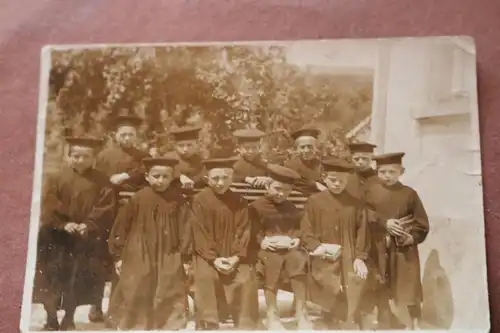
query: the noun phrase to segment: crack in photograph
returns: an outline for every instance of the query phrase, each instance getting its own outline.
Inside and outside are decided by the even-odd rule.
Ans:
[[[115,45],[74,45],[46,46],[42,51],[39,120],[29,246],[21,324],[21,331],[282,330],[465,330],[485,333],[489,328],[482,180],[478,116],[475,45],[469,37],[406,38]]]

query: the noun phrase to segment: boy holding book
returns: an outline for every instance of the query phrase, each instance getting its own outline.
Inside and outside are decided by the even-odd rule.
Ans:
[[[420,278],[420,264],[418,246],[425,240],[429,230],[429,221],[424,207],[416,191],[410,187],[401,183],[399,179],[405,170],[402,164],[403,153],[392,153],[375,156],[379,181],[371,186],[367,192],[366,201],[377,211],[379,227],[387,233],[386,242],[387,256],[388,260],[381,267],[380,276],[386,280],[388,295],[398,307],[402,308],[409,314],[411,321],[405,325],[411,329],[418,329],[419,325],[422,299],[422,286]]]

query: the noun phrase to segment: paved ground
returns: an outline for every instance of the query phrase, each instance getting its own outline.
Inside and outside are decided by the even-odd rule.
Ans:
[[[294,330],[296,326],[294,318],[285,315],[291,311],[293,298],[292,294],[280,291],[278,295],[278,302],[280,311],[282,315],[282,320],[284,325],[287,330]],[[78,330],[106,330],[103,323],[90,323],[87,316],[90,306],[81,306],[77,308],[75,315],[75,323]],[[31,326],[31,330],[40,331],[45,323],[46,315],[42,305],[36,304],[32,307]],[[263,294],[261,290],[259,294],[259,299],[261,318],[265,318],[265,302]],[[312,305],[309,311],[311,320],[314,322],[318,319],[318,310]],[[366,324],[368,325],[370,330],[376,328],[375,316],[373,315]],[[109,295],[109,289],[107,289],[105,293],[105,297],[103,301],[103,309],[107,310],[109,299],[107,296]],[[194,330],[195,324],[193,320],[190,320],[185,330],[190,331]],[[232,324],[221,324],[221,330],[228,330],[232,329]],[[59,320],[61,320],[65,312],[61,310],[58,314]],[[434,328],[424,323],[422,323],[423,328],[427,329]],[[190,299],[191,310],[192,308],[192,303]]]

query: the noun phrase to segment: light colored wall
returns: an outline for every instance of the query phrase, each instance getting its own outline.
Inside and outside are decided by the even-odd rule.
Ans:
[[[430,217],[431,231],[427,239],[420,247],[422,270],[424,281],[424,319],[441,328],[482,329],[489,328],[483,209],[477,118],[477,101],[474,48],[468,39],[443,39],[437,40],[407,39],[380,45],[376,68],[376,77],[371,140],[379,146],[379,152],[406,151],[404,162],[408,172],[403,177],[403,182],[415,188],[420,195]]]
[[[305,41],[285,43],[288,47],[287,57],[290,62],[303,66],[320,66],[336,68],[372,68],[375,72],[372,119],[369,140],[379,146],[378,152],[404,151],[407,171],[402,180],[418,191],[430,217],[431,231],[427,239],[420,247],[424,297],[423,319],[433,324],[435,328],[488,329],[489,323],[486,278],[486,268],[480,155],[477,114],[477,101],[474,44],[466,38],[438,38],[428,39],[407,39],[355,40],[324,41],[318,45],[315,41]]]

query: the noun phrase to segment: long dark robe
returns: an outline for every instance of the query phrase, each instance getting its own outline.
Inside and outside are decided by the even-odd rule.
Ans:
[[[389,187],[379,183],[370,187],[366,196],[368,204],[374,207],[379,217],[379,233],[386,235],[385,226],[387,219],[393,218],[398,219],[411,215],[415,220],[412,224],[408,226],[415,243],[410,246],[401,247],[397,246],[394,237],[388,237],[387,250],[383,248],[378,249],[379,259],[379,273],[382,277],[386,277],[392,297],[397,302],[404,305],[418,305],[422,300],[422,287],[420,277],[420,265],[418,245],[424,241],[429,231],[429,222],[427,214],[419,197],[415,190],[398,182],[394,185]],[[387,253],[388,259],[384,258]]]
[[[303,214],[294,204],[286,200],[280,203],[275,202],[266,197],[262,197],[252,203],[249,208],[251,219],[256,229],[256,234],[257,243],[260,244],[266,236],[288,236],[292,238],[300,238],[300,221]],[[263,266],[257,270],[264,276],[264,284],[266,288],[275,289],[280,279],[287,281],[291,278],[306,274],[307,254],[299,248],[291,250],[286,250],[273,252],[265,250],[260,250],[259,255],[259,263]]]
[[[221,195],[216,194],[211,188],[205,188],[193,198],[190,222],[193,231],[195,252],[195,296],[197,308],[197,320],[218,325],[219,319],[217,297],[221,294],[216,291],[222,289],[235,321],[238,327],[250,329],[256,327],[253,300],[256,292],[254,271],[247,260],[251,229],[248,211],[248,204],[243,197],[229,190]],[[241,259],[236,271],[228,275],[221,274],[214,268],[213,263],[216,258],[237,256]]]
[[[129,197],[120,196],[120,192],[130,192],[134,193],[148,185],[145,179],[145,170],[141,160],[149,155],[135,148],[124,148],[116,145],[100,151],[96,163],[96,168],[106,174],[108,178],[116,174],[126,173],[131,177],[118,185],[113,185],[115,196],[119,204],[119,210],[129,199]],[[111,291],[112,297],[119,297],[123,294],[116,290],[118,278],[113,268],[108,272],[109,278],[107,279],[112,281],[112,289]],[[114,305],[118,305],[122,303],[118,301],[111,303],[108,312],[108,321],[112,322],[118,315]],[[112,217],[110,224],[112,228],[116,215]],[[109,256],[108,260],[113,267],[113,258]]]
[[[185,314],[185,307],[187,294],[186,285],[186,278],[183,267],[183,254],[186,250],[186,244],[183,243],[184,235],[190,231],[187,221],[187,209],[186,202],[182,195],[174,189],[168,189],[160,194],[149,187],[146,187],[138,192],[119,213],[109,239],[109,247],[116,260],[122,260],[122,269],[117,289],[123,292],[121,317],[118,325],[120,329],[147,330],[151,329],[174,330],[183,328],[187,321]]]
[[[115,204],[114,195],[106,176],[94,169],[89,169],[82,174],[78,173],[71,168],[65,168],[58,177],[51,180],[46,195],[43,199],[42,213],[38,241],[37,265],[33,298],[34,302],[48,303],[58,308],[63,300],[63,307],[72,307],[85,304],[95,304],[101,300],[106,278],[107,238],[110,227],[109,223],[115,211]],[[88,233],[86,237],[76,234],[70,234],[64,231],[64,227],[68,222],[81,223],[87,225]]]
[[[131,178],[119,185],[115,185],[115,191],[126,191],[135,192],[147,185],[144,176],[145,171],[142,164],[142,159],[150,155],[135,148],[123,148],[118,146],[114,146],[103,150],[99,153],[96,164],[96,168],[104,173],[109,177],[116,174],[127,173]]]
[[[311,252],[317,248],[321,243],[336,244],[342,246],[340,258],[334,262],[316,257],[311,258],[311,273],[309,287],[311,301],[321,306],[324,311],[333,312],[336,306],[335,301],[339,294],[342,285],[347,292],[347,301],[351,313],[357,309],[361,293],[364,287],[362,282],[356,278],[353,268],[353,263],[355,259],[367,260],[370,246],[367,219],[367,211],[363,202],[344,191],[340,195],[332,194],[329,190],[320,193],[312,195],[307,202],[304,215],[301,222],[301,228],[303,245]]]
[[[303,161],[298,155],[285,163],[285,167],[287,167],[297,172],[301,176],[301,180],[296,181],[296,189],[306,195],[310,195],[318,192],[316,185],[316,182],[321,182],[322,167],[321,163],[319,159],[315,159],[308,161]]]
[[[267,163],[263,160],[261,155],[258,155],[252,159],[246,157],[240,156],[234,165],[233,170],[234,168],[234,173],[233,180],[236,182],[245,182],[245,177],[263,177],[268,176],[267,167]]]

